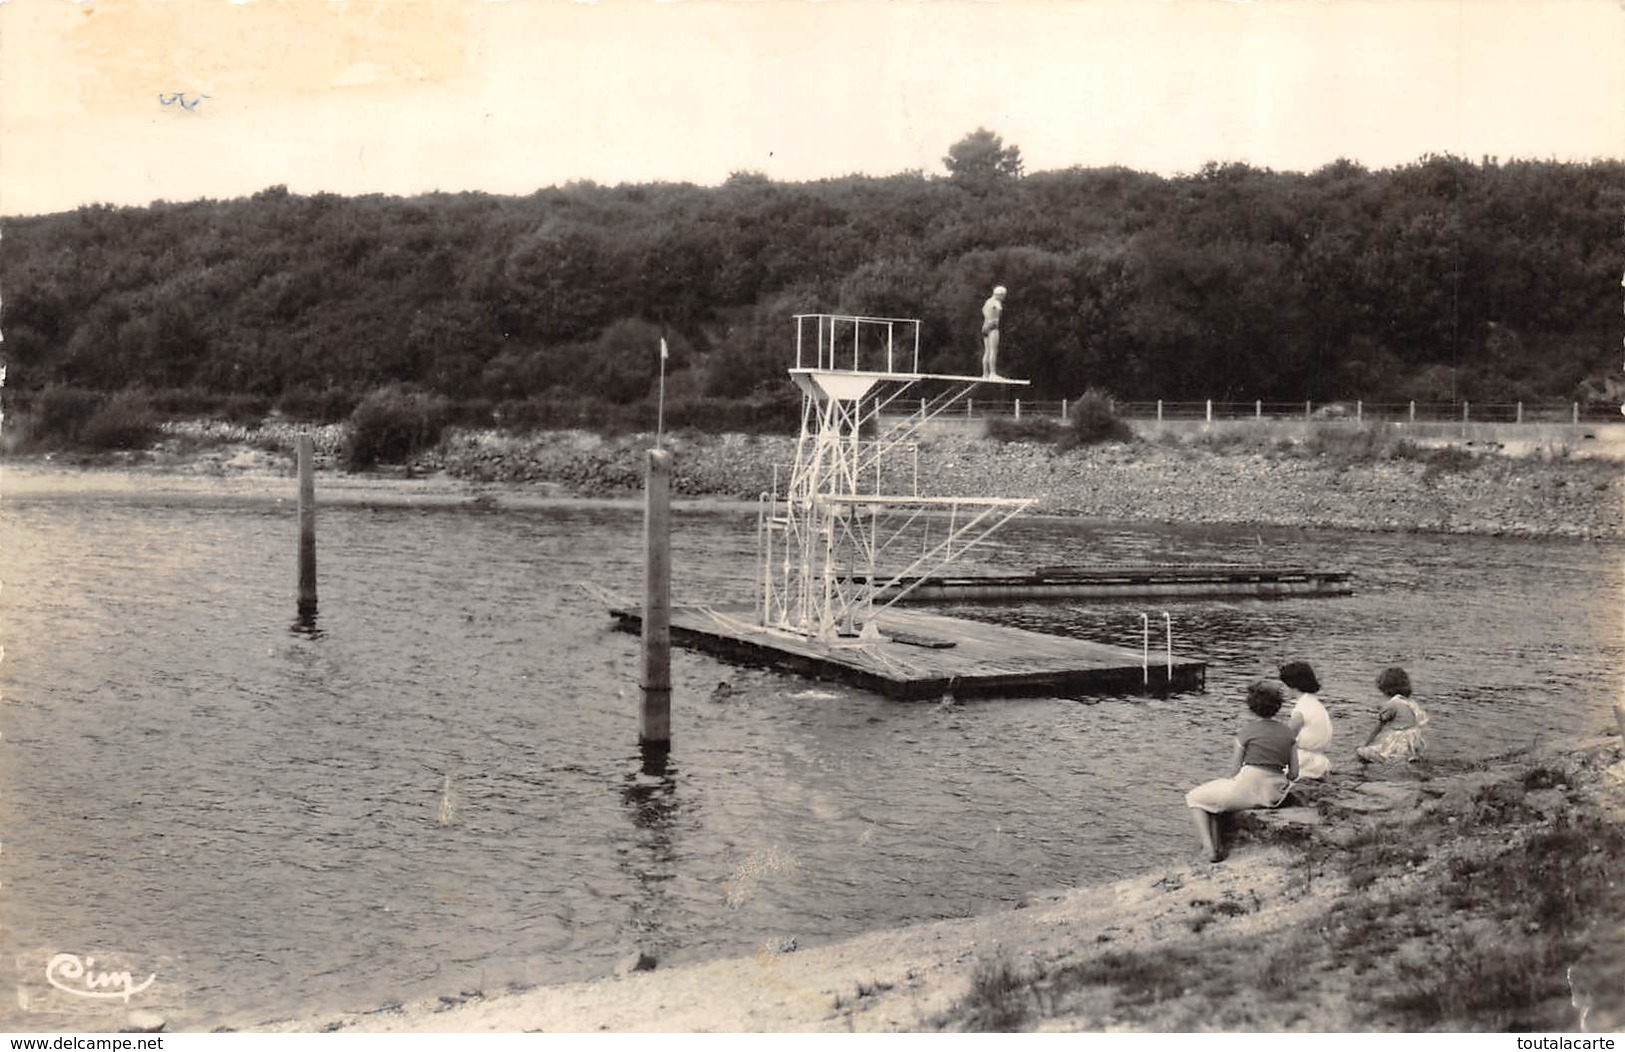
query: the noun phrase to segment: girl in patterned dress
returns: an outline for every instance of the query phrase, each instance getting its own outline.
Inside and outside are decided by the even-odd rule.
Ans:
[[[1429,722],[1428,714],[1411,697],[1412,687],[1405,669],[1390,666],[1376,678],[1377,690],[1390,697],[1377,713],[1378,724],[1366,744],[1355,751],[1361,762],[1415,761],[1424,757],[1426,744],[1423,729]]]

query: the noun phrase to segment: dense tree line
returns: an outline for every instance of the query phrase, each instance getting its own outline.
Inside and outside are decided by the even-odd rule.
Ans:
[[[299,196],[274,187],[247,199],[109,208],[7,220],[0,273],[8,389],[23,398],[50,385],[111,392],[132,387],[345,411],[366,391],[394,383],[497,407],[549,399],[635,403],[650,396],[662,336],[671,347],[669,394],[729,400],[782,391],[793,348],[792,313],[817,311],[922,318],[926,366],[961,373],[976,369],[979,307],[994,283],[1008,286],[1001,370],[1033,379],[1032,398],[1059,399],[1096,387],[1126,398],[1480,400],[1587,397],[1619,362],[1619,217],[1625,213],[1625,163],[1472,162],[1444,155],[1377,172],[1343,161],[1305,175],[1227,163],[1174,179],[1114,168],[1023,173],[1018,153],[981,129],[951,150],[943,179],[917,173],[788,184],[741,172],[720,186],[571,184],[521,198],[466,194],[414,198]]]

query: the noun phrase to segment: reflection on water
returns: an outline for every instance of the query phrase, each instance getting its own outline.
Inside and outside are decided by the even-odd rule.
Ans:
[[[320,639],[322,635],[318,622],[317,610],[312,606],[308,607],[301,605],[294,621],[288,630],[295,635],[315,639]]]
[[[406,505],[323,508],[322,618],[293,624],[295,513],[271,494],[181,498],[136,490],[110,497],[62,493],[0,503],[4,558],[4,886],[0,927],[7,954],[101,950],[154,967],[175,1028],[206,1027],[603,974],[635,947],[673,965],[793,938],[805,947],[878,926],[990,911],[1035,888],[1104,880],[1191,856],[1182,792],[1224,766],[1245,684],[1291,656],[1314,662],[1346,753],[1377,699],[1370,679],[1387,663],[1408,666],[1433,719],[1435,754],[1465,759],[1602,727],[1623,669],[1618,546],[1284,531],[1128,528],[1050,521],[1016,523],[975,559],[1003,569],[1086,562],[1272,560],[1354,569],[1358,594],[1345,599],[1031,604],[951,611],[1139,649],[1144,615],[1171,614],[1176,652],[1210,660],[1208,695],[909,704],[678,651],[673,654],[673,744],[666,754],[637,749],[637,637],[617,632],[575,580],[637,596],[642,522],[638,507],[511,510]],[[755,521],[744,514],[686,513],[673,534],[676,598],[749,600]]]
[[[628,927],[637,937],[636,948],[660,956],[673,941],[666,919],[673,914],[670,885],[677,875],[678,856],[673,841],[679,806],[677,790],[678,772],[666,744],[640,742],[637,769],[626,774],[621,799],[635,831],[635,840],[621,851],[621,865],[642,893],[628,904]]]

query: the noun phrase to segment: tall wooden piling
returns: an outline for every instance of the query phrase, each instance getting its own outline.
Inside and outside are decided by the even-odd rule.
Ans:
[[[645,535],[646,546],[645,591],[642,626],[642,703],[639,726],[640,743],[662,744],[670,741],[670,617],[670,497],[671,455],[666,450],[649,450],[647,464]]]
[[[314,445],[312,435],[300,434],[296,441],[299,487],[298,501],[300,532],[298,566],[298,589],[297,612],[301,620],[313,618],[317,610],[317,595],[314,468]]]

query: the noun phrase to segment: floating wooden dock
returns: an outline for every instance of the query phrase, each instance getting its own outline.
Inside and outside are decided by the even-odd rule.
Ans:
[[[737,663],[769,667],[819,678],[842,681],[895,698],[924,699],[1001,696],[1074,696],[1100,694],[1157,694],[1205,689],[1206,664],[1175,655],[1170,668],[1164,649],[1152,649],[1148,663],[1142,651],[892,607],[873,621],[878,639],[842,638],[833,644],[791,633],[768,630],[753,622],[758,612],[748,607],[717,608],[689,606],[671,609],[671,642]],[[641,626],[641,612],[623,607],[610,610],[622,630],[637,632]]]
[[[876,599],[883,600],[904,590],[900,603],[963,603],[1085,598],[1107,599],[1164,596],[1191,597],[1227,596],[1282,597],[1327,597],[1353,594],[1352,574],[1345,570],[1315,570],[1294,566],[1275,567],[1220,564],[1071,567],[1043,567],[1021,574],[941,575],[902,578],[894,587],[880,591]],[[865,577],[855,576],[853,582],[864,583]]]

